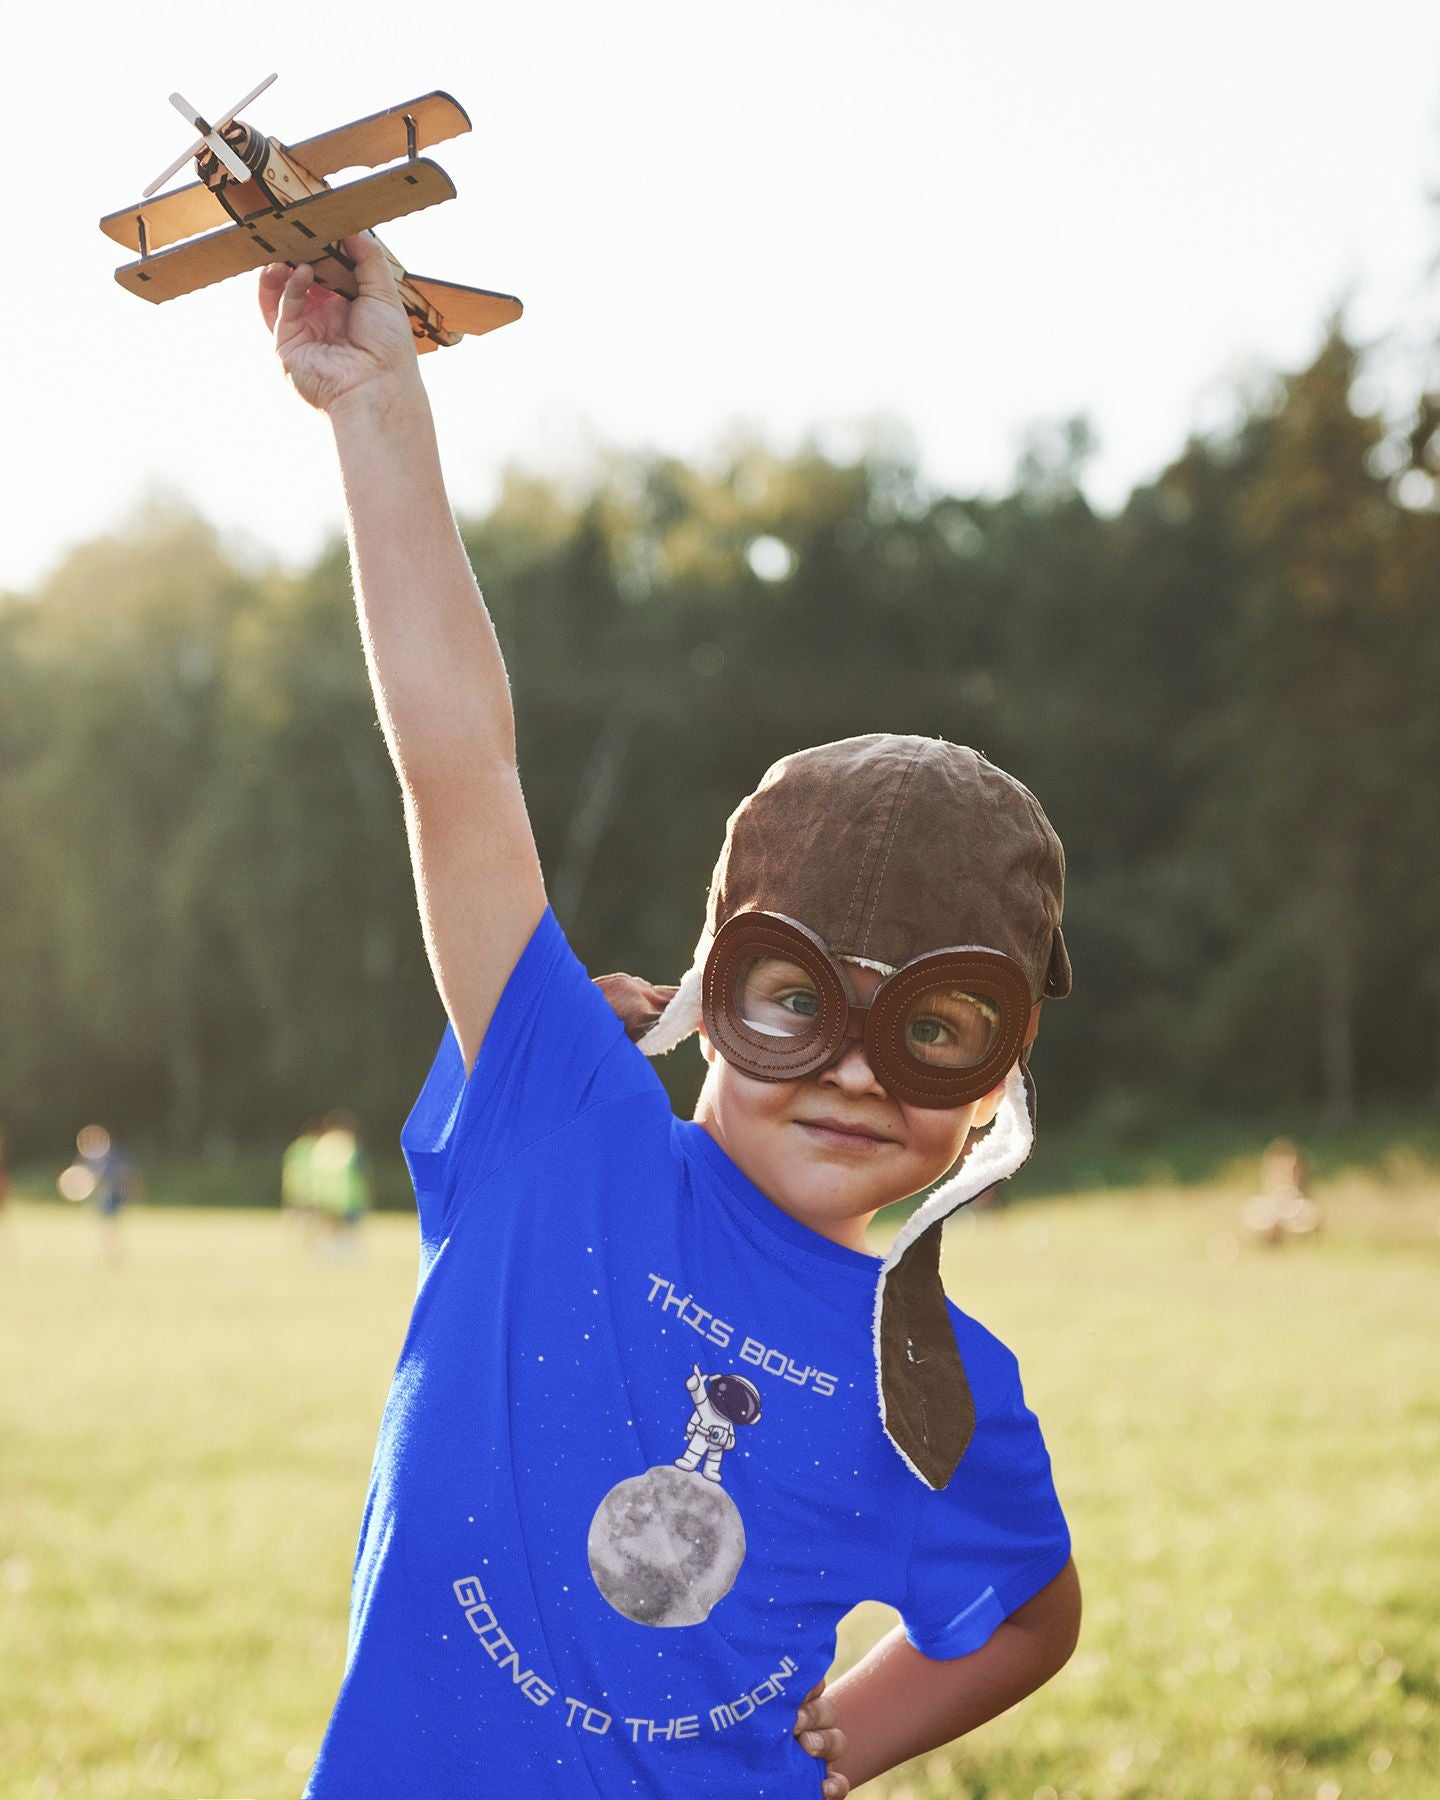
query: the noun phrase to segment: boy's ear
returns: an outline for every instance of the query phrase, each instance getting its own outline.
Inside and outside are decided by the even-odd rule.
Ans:
[[[715,1049],[710,1040],[703,1024],[697,1028],[700,1046],[707,1065],[713,1065],[716,1055]]]

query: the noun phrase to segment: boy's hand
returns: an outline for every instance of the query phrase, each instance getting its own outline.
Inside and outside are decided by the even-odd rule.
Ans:
[[[342,247],[353,260],[360,293],[354,301],[316,284],[312,267],[274,264],[261,271],[259,292],[261,310],[288,378],[304,400],[329,413],[338,402],[363,390],[418,381],[414,340],[387,257],[369,233],[343,239]]]
[[[628,1036],[633,1040],[640,1038],[656,1022],[678,990],[674,985],[656,985],[623,972],[595,978],[595,983],[624,1025]]]
[[[826,1800],[844,1800],[850,1790],[848,1780],[837,1771],[832,1772],[828,1765],[843,1754],[845,1746],[845,1734],[837,1725],[833,1703],[824,1693],[825,1683],[823,1679],[805,1697],[798,1712],[792,1733],[808,1754],[827,1763],[827,1772],[821,1788]]]

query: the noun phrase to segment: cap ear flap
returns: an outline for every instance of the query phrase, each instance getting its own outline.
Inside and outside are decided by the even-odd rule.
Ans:
[[[1050,957],[1043,992],[1045,998],[1064,998],[1071,992],[1072,972],[1067,950],[1061,929],[1057,926],[1053,933]]]
[[[973,1395],[956,1340],[939,1271],[942,1219],[937,1219],[907,1247],[896,1264],[881,1275],[875,1327],[882,1424],[909,1466],[932,1490],[946,1487],[973,1437],[976,1419]]]

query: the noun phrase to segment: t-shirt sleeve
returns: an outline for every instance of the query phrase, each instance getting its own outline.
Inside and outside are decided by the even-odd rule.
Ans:
[[[948,1487],[921,1495],[902,1618],[908,1642],[934,1660],[956,1658],[980,1648],[1003,1621],[1060,1573],[1070,1554],[1069,1532],[1053,1484],[1050,1461],[1036,1417],[1026,1406],[1017,1373],[1005,1402],[985,1416]]]
[[[501,994],[468,1081],[458,1040],[448,1024],[424,1085],[401,1132],[401,1144],[414,1185],[424,1228],[445,1224],[465,1194],[512,1156],[560,1129],[596,1103],[658,1088],[658,1078],[570,947],[552,911],[547,907]]]

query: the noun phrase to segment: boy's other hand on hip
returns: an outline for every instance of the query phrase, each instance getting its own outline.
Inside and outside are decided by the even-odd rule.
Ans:
[[[827,1773],[821,1789],[826,1800],[844,1800],[850,1791],[847,1779],[837,1772],[832,1772],[828,1765],[842,1755],[845,1747],[845,1734],[837,1725],[833,1702],[824,1694],[825,1683],[823,1679],[804,1697],[791,1732],[808,1754],[827,1763]]]

